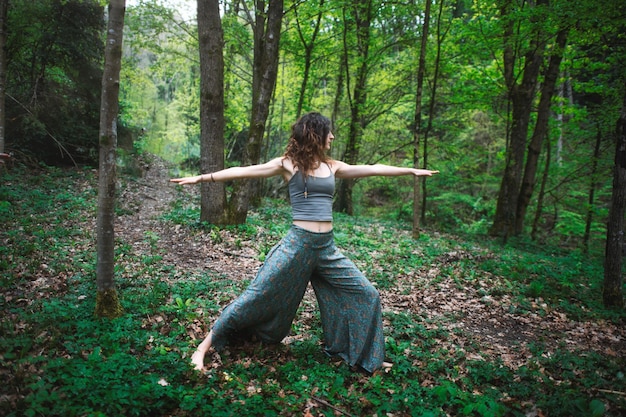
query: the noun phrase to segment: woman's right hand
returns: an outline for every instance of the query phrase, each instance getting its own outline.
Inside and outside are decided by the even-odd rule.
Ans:
[[[200,176],[195,176],[179,178],[171,179],[170,178],[170,182],[176,183],[180,185],[189,185],[196,184],[200,182],[201,182],[201,176],[199,175]]]

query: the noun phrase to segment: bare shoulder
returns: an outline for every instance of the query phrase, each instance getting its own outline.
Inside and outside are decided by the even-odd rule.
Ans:
[[[246,178],[266,178],[279,175],[284,175],[285,169],[281,163],[281,158],[274,158],[264,163],[256,165],[252,165],[243,167],[235,167],[231,169],[236,170],[236,177],[241,179]]]
[[[339,160],[331,159],[328,163],[330,167],[333,172],[333,174],[335,174],[343,169],[345,170],[345,169],[349,167],[349,164]]]
[[[265,164],[269,166],[275,167],[286,168],[284,167],[284,163],[288,159],[282,156],[281,157],[277,157],[270,160],[265,163]]]
[[[282,171],[283,178],[287,181],[292,177],[295,171],[295,166],[290,158],[285,156],[280,157],[276,158],[272,161],[276,161]]]
[[[353,166],[345,162],[338,160],[331,160],[330,165],[334,175],[339,178],[342,178],[350,176],[350,173]]]
[[[293,173],[294,167],[293,161],[288,157],[286,156],[282,156],[275,159],[280,164],[282,168]]]

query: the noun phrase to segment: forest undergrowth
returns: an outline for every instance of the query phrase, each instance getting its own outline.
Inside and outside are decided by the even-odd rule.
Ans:
[[[484,236],[442,234],[426,228],[418,241],[411,238],[410,225],[395,221],[336,215],[336,242],[378,288],[382,296],[387,355],[394,368],[370,376],[355,371],[323,354],[320,319],[312,289],[308,290],[294,322],[292,334],[278,346],[245,344],[211,356],[207,373],[193,371],[188,359],[218,313],[249,283],[268,251],[289,228],[289,208],[284,202],[268,200],[251,212],[246,225],[219,228],[199,222],[198,187],[179,188],[168,183],[168,169],[161,161],[146,157],[142,176],[120,175],[116,227],[116,282],[125,312],[122,318],[107,320],[95,318],[95,231],[97,180],[95,169],[16,168],[0,173],[0,307],[3,313],[0,323],[0,414],[8,416],[222,416],[234,415],[335,416],[626,416],[626,313],[604,309],[601,304],[602,261],[577,252],[519,240],[503,245]]]

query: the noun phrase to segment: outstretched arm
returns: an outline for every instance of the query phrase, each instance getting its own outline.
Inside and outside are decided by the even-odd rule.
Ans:
[[[263,164],[246,166],[247,167],[233,167],[207,174],[180,178],[171,179],[170,181],[181,185],[196,184],[202,182],[223,182],[233,180],[255,178],[265,178],[274,176],[284,174],[285,170],[282,164],[282,157],[279,157]]]
[[[337,164],[337,168],[334,174],[339,178],[357,178],[373,176],[400,176],[404,175],[425,176],[431,176],[440,172],[438,171],[392,166],[380,164],[370,165],[352,165],[339,161],[333,161],[333,164]]]

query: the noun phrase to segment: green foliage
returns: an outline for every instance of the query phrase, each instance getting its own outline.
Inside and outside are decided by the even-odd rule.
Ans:
[[[528,297],[548,300],[564,309],[570,316],[583,320],[593,318],[596,313],[602,310],[601,289],[602,283],[600,279],[603,275],[602,262],[600,258],[591,259],[579,251],[561,250],[557,248],[553,248],[548,251],[537,245],[523,240],[514,242],[508,247],[497,249],[501,252],[498,258],[488,259],[481,263],[480,268],[489,272],[508,277],[518,290]],[[598,277],[598,280],[589,280],[590,276]],[[603,313],[610,317],[609,311]]]
[[[318,314],[300,315],[294,326],[294,341],[281,346],[242,345],[222,353],[222,364],[203,375],[192,370],[188,358],[213,318],[246,284],[245,280],[230,280],[211,270],[185,270],[158,259],[166,253],[160,242],[174,224],[196,236],[207,233],[217,246],[236,234],[242,243],[256,242],[260,252],[278,240],[289,226],[289,209],[283,202],[266,200],[245,225],[220,229],[197,224],[198,212],[190,213],[192,203],[176,203],[162,219],[162,228],[144,231],[137,242],[119,242],[117,249],[117,286],[125,314],[114,320],[101,320],[93,316],[96,289],[92,237],[89,229],[95,208],[94,172],[48,168],[35,172],[16,170],[3,173],[0,200],[5,210],[0,234],[2,257],[0,295],[0,330],[1,374],[7,377],[0,391],[0,410],[4,416],[81,415],[301,415],[308,409],[313,414],[334,415],[331,405],[353,415],[495,416],[524,415],[534,410],[557,416],[617,416],[626,405],[623,396],[611,392],[624,392],[624,359],[602,350],[572,351],[565,346],[546,345],[559,334],[549,333],[528,345],[528,362],[518,367],[484,351],[471,330],[454,326],[460,314],[432,315],[418,304],[401,302],[415,294],[415,288],[435,290],[438,285],[449,285],[445,298],[455,296],[455,292],[509,300],[509,308],[519,317],[558,311],[583,323],[623,323],[623,313],[605,311],[598,300],[602,278],[601,261],[575,252],[542,246],[525,240],[511,241],[504,247],[481,237],[475,241],[428,231],[417,242],[411,239],[407,224],[393,220],[376,221],[366,217],[336,216],[337,243],[377,285],[385,297],[384,314],[387,358],[395,364],[389,372],[367,377],[328,357],[320,349],[321,333]],[[138,242],[146,249],[136,250]]]
[[[330,360],[320,351],[319,313],[293,324],[298,340],[278,348],[241,346],[224,355],[224,364],[203,375],[192,372],[187,361],[201,330],[246,285],[246,280],[231,281],[213,271],[187,271],[174,264],[165,265],[161,230],[144,232],[142,243],[148,249],[137,251],[133,242],[119,241],[116,250],[117,283],[126,315],[113,321],[100,321],[93,317],[95,280],[92,223],[96,183],[92,173],[48,168],[2,172],[0,191],[0,309],[0,374],[6,379],[0,392],[0,413],[8,415],[268,415],[335,414],[329,403],[353,415],[486,416],[544,414],[558,416],[618,415],[625,408],[624,358],[607,350],[571,351],[566,344],[548,348],[547,341],[561,338],[560,331],[537,335],[524,365],[516,366],[482,351],[471,330],[452,326],[464,313],[456,311],[432,316],[415,296],[417,288],[478,293],[481,307],[498,300],[503,314],[547,318],[552,311],[585,324],[623,326],[624,312],[606,311],[601,305],[603,235],[610,190],[614,123],[624,94],[623,7],[620,2],[550,2],[551,8],[526,7],[502,19],[496,2],[457,2],[433,22],[446,30],[435,105],[430,114],[432,79],[425,84],[423,124],[431,123],[428,164],[443,174],[427,180],[427,225],[418,241],[411,239],[412,181],[407,178],[379,178],[360,181],[355,189],[357,217],[337,215],[336,242],[377,286],[385,298],[386,348],[394,367],[389,373],[366,377]],[[67,151],[80,161],[95,161],[103,28],[101,1],[10,1],[7,88],[7,148],[51,162],[67,162]],[[561,71],[574,94],[554,102],[562,120],[552,125],[550,140],[562,139],[560,151],[554,146],[539,232],[547,244],[517,237],[504,244],[484,238],[494,211],[511,122],[502,71],[502,30],[510,20],[516,24],[515,50],[522,55],[539,28],[551,35],[562,23],[573,29]],[[128,151],[153,152],[177,161],[199,158],[197,39],[193,22],[184,22],[160,2],[150,0],[128,10],[121,92],[120,136],[131,141]],[[281,153],[293,119],[305,62],[301,41],[294,30],[297,17],[308,40],[311,18],[322,10],[323,24],[314,52],[303,108],[336,115],[333,157],[341,158],[350,127],[349,107],[358,57],[352,21],[343,4],[328,0],[321,9],[315,2],[295,3],[285,16],[280,71],[263,151],[265,159]],[[422,9],[420,2],[376,3],[362,135],[359,162],[412,166],[413,86]],[[213,245],[252,246],[261,262],[288,227],[289,209],[279,201],[266,200],[245,225],[221,228],[199,222],[198,202],[179,199],[159,221],[177,225],[199,239],[205,234]],[[234,159],[248,123],[251,91],[251,24],[227,3],[224,16],[227,99],[226,155]],[[591,212],[591,256],[578,251]],[[602,137],[597,173],[590,172],[595,136]],[[428,44],[427,77],[432,77],[436,45]],[[117,215],[129,215],[133,210],[119,205]],[[123,154],[123,175],[132,172]],[[592,183],[596,201],[588,203]]]
[[[433,203],[438,209],[434,211],[433,220],[445,230],[450,231],[460,231],[471,234],[475,234],[486,233],[487,226],[489,225],[489,219],[495,210],[494,205],[486,203],[481,195],[477,197],[465,194],[452,192],[442,194],[433,199]]]
[[[546,194],[536,236],[579,248],[589,220],[591,228],[590,252],[602,252],[611,183],[612,138],[623,95],[623,7],[616,1],[599,8],[592,2],[552,2],[544,7],[515,8],[503,19],[497,3],[481,1],[458,1],[432,12],[431,35],[426,53],[426,77],[421,125],[430,127],[428,149],[420,149],[417,156],[421,165],[427,155],[429,167],[441,170],[441,176],[427,180],[426,225],[457,232],[482,234],[489,228],[500,186],[511,118],[503,71],[502,34],[509,21],[516,27],[511,46],[522,57],[536,33],[546,33],[550,49],[555,32],[562,27],[571,28],[562,66],[564,96],[556,99],[549,137],[553,146]],[[95,163],[104,19],[103,1],[11,1],[8,20],[7,117],[7,150],[50,163],[71,163],[68,153],[77,161]],[[125,19],[124,60],[121,74],[119,143],[128,152],[152,152],[196,171],[200,148],[198,44],[195,21],[179,14],[176,3],[147,0],[130,5]],[[294,3],[284,14],[280,69],[261,153],[264,160],[282,154],[296,110],[306,64],[310,74],[304,89],[303,111],[316,110],[335,116],[333,157],[342,158],[350,128],[350,105],[360,60],[351,10],[344,3],[334,1]],[[415,71],[422,26],[423,1],[394,4],[374,1],[366,89],[359,152],[359,163],[388,163],[406,166],[413,165],[412,130],[415,120]],[[225,4],[222,18],[226,64],[225,155],[231,164],[239,160],[249,121],[251,103],[252,9]],[[355,191],[356,213],[411,221],[413,204],[411,182],[398,178],[359,182]],[[303,42],[312,42],[313,21],[320,13],[321,28],[307,62]],[[597,172],[589,178],[595,136],[602,138]],[[526,223],[534,219],[536,198],[532,201]],[[518,77],[525,66],[522,58],[512,71]],[[589,204],[590,179],[595,187],[595,201]],[[436,80],[434,103],[430,97]],[[440,52],[439,67],[433,67]]]
[[[133,133],[130,139],[132,146],[142,151],[158,155],[176,163],[199,156],[200,133],[198,108],[200,103],[198,49],[195,26],[190,22],[182,21],[179,14],[174,10],[157,1],[148,1],[140,6],[131,7],[125,18],[126,29],[124,43],[125,48],[121,76],[120,99],[124,104],[122,116],[123,123],[140,133]],[[159,59],[157,55],[167,55],[169,59]]]
[[[39,161],[57,165],[69,165],[75,162],[93,164],[97,159],[97,147],[103,48],[103,33],[104,29],[103,8],[99,1],[91,0],[43,0],[38,2],[22,1],[13,1],[9,4],[7,29],[6,118],[6,150],[15,151]]]

